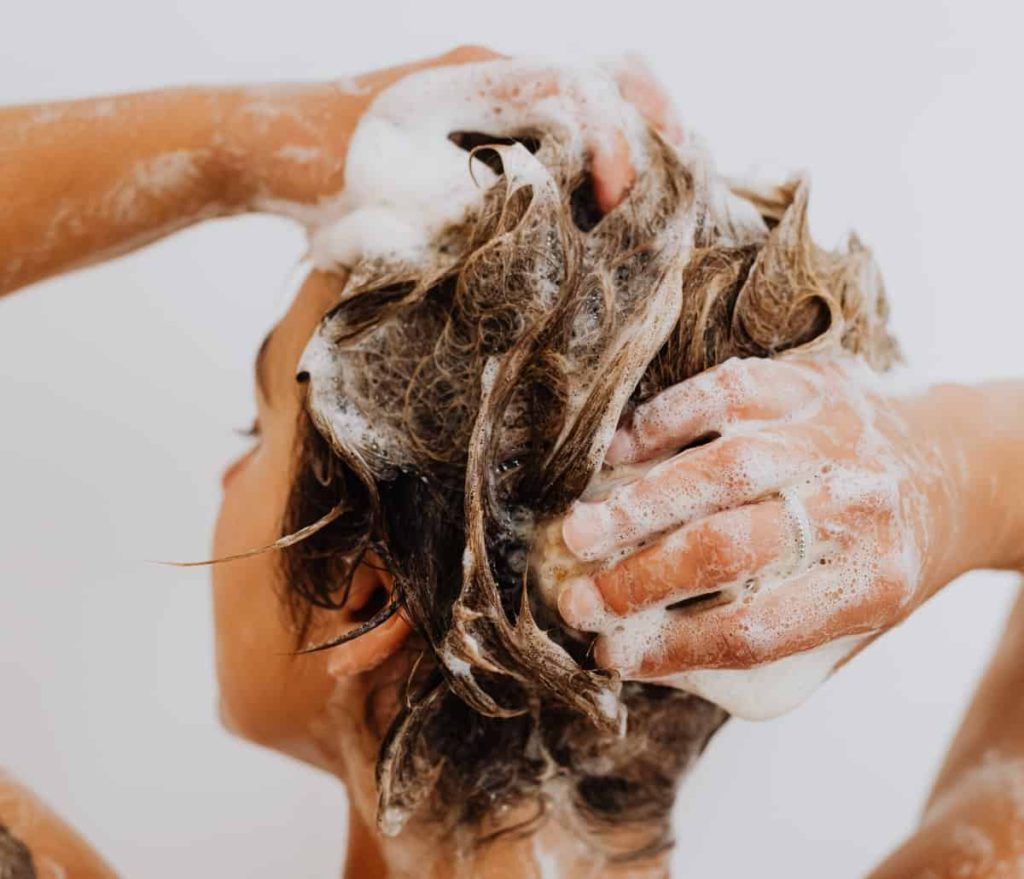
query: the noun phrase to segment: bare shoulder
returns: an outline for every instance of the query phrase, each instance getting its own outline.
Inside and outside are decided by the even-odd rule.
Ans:
[[[33,793],[0,768],[0,879],[116,879],[116,873],[83,838]]]

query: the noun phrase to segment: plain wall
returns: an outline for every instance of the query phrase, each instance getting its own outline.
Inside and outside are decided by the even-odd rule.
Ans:
[[[0,761],[37,789],[129,876],[325,877],[339,874],[345,831],[345,798],[333,779],[231,738],[216,721],[207,574],[156,567],[146,559],[204,557],[218,501],[218,473],[243,444],[231,431],[251,420],[251,362],[256,345],[285,302],[288,277],[304,250],[301,232],[280,218],[247,217],[205,224],[125,258],[22,291],[0,305]],[[0,102],[26,102],[177,84],[323,78],[372,69],[472,40],[512,53],[601,55],[632,48],[645,52],[689,122],[703,132],[727,172],[808,170],[813,177],[812,220],[819,241],[836,245],[851,226],[875,247],[893,301],[894,321],[910,362],[925,374],[967,378],[1021,375],[1022,287],[1018,264],[1024,144],[1019,89],[1024,70],[1016,41],[1024,18],[1011,4],[969,2],[576,3],[340,2],[235,3],[222,0],[47,2],[0,1]],[[1013,577],[979,574],[966,577],[838,674],[809,703],[782,719],[764,724],[733,722],[717,737],[682,790],[676,865],[682,877],[858,877],[910,828],[999,629],[1014,586]]]

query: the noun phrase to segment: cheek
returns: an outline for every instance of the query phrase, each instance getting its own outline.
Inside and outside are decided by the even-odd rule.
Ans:
[[[295,637],[279,598],[281,585],[277,553],[269,552],[212,567],[217,666],[222,720],[231,731],[247,739],[301,756],[302,742],[310,723],[330,692],[330,681],[320,657],[293,657]],[[289,486],[280,474],[288,472],[287,461],[276,462],[268,451],[260,449],[232,476],[225,489],[214,538],[215,558],[267,545],[278,538]]]

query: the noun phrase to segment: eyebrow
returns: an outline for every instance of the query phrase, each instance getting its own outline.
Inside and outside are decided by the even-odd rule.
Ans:
[[[269,392],[270,383],[266,374],[267,366],[267,357],[269,348],[269,344],[273,336],[273,329],[264,338],[259,348],[255,358],[254,370],[256,385],[262,397],[269,402],[271,398]]]

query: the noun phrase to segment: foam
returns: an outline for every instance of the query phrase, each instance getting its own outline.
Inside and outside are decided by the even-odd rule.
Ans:
[[[497,176],[449,139],[451,132],[470,131],[509,136],[544,131],[577,151],[610,146],[607,138],[617,130],[624,134],[638,172],[643,174],[645,121],[621,97],[611,73],[599,67],[550,65],[535,61],[498,61],[421,71],[401,80],[376,96],[354,132],[347,155],[345,192],[310,206],[269,200],[264,207],[291,215],[308,227],[311,264],[326,271],[378,259],[393,264],[429,265],[435,260],[434,243],[446,226],[459,222],[480,203]],[[738,492],[752,500],[776,486],[800,481],[802,474],[792,470],[785,446],[766,443],[752,453],[740,452],[721,480],[696,477],[685,490],[659,491],[656,479],[649,482],[650,491],[618,509],[616,544],[590,564],[582,563],[566,549],[558,522],[543,526],[531,560],[538,575],[542,600],[554,608],[561,585],[567,578],[615,562],[634,547],[640,537],[735,506]],[[795,705],[822,681],[851,644],[840,638],[814,650],[750,670],[704,670],[673,676],[671,685],[697,692],[743,717],[763,717]],[[849,405],[864,423],[856,458],[874,462],[873,470],[844,472],[835,492],[873,497],[872,477],[889,485],[904,482],[905,468],[888,453],[871,405],[856,383],[876,382],[873,372],[849,358]],[[862,538],[847,555],[844,587],[832,596],[810,596],[807,623],[825,621],[838,603],[861,599],[878,574],[880,547]],[[385,456],[396,443],[353,408],[336,404],[347,395],[332,393],[329,398],[310,400],[313,408],[345,445]],[[663,646],[670,612],[660,607],[623,619],[609,615],[594,629],[635,655]],[[731,197],[721,180],[712,176],[708,189],[717,214],[740,238],[764,226],[744,202]],[[334,354],[314,336],[299,367],[310,374],[314,390],[344,379]],[[523,149],[506,152],[506,171],[520,182],[552,186],[547,170]],[[600,473],[583,499],[595,500],[620,483],[656,475],[660,462],[640,468]],[[745,373],[731,369],[731,384],[707,388],[707,418],[728,410],[732,396],[744,390]],[[826,539],[812,547],[816,559],[834,550],[830,542],[861,532],[855,520],[821,525]],[[895,555],[908,583],[915,582],[921,551],[905,540]],[[758,431],[765,425],[734,421],[720,425],[723,438]],[[815,412],[820,394],[804,410],[794,409],[793,418],[807,417]],[[495,377],[491,363],[482,378],[485,388]],[[775,588],[782,579],[768,577],[761,589]],[[775,633],[755,633],[769,647]],[[651,407],[652,419],[670,416]],[[892,494],[878,502],[894,505]],[[812,477],[803,490],[814,489]]]
[[[642,171],[645,124],[637,111],[623,100],[610,71],[594,65],[563,66],[533,60],[503,60],[429,69],[407,76],[379,94],[361,118],[352,137],[347,154],[344,192],[314,205],[295,204],[278,199],[263,199],[258,207],[294,217],[309,229],[311,259],[317,268],[328,270],[352,265],[361,258],[379,257],[414,262],[425,261],[436,234],[481,203],[485,189],[496,181],[496,175],[481,162],[474,162],[471,175],[468,154],[447,137],[454,131],[478,131],[505,137],[540,130],[558,137],[573,149],[609,147],[608,137],[620,130],[629,144],[634,164]]]
[[[721,510],[737,509],[772,496],[775,487],[790,486],[810,510],[813,534],[803,570],[793,571],[795,544],[780,545],[775,562],[722,584],[722,601],[754,604],[801,576],[799,599],[776,605],[771,616],[752,614],[742,616],[742,637],[756,655],[778,655],[780,639],[799,631],[828,638],[821,647],[748,669],[700,669],[658,678],[658,682],[701,695],[743,718],[762,719],[786,711],[803,701],[866,636],[844,637],[834,622],[845,608],[871,608],[883,628],[885,619],[896,619],[917,594],[929,536],[925,530],[927,495],[921,486],[938,478],[926,449],[907,441],[905,424],[885,393],[885,382],[857,358],[841,354],[804,368],[811,402],[795,406],[780,425],[814,419],[816,433],[828,433],[832,419],[843,428],[830,439],[837,459],[822,467],[817,447],[807,447],[815,467],[799,466],[800,441],[774,439],[772,423],[734,421],[727,410],[736,397],[758,392],[740,366],[726,368],[727,382],[715,378],[713,371],[699,377],[695,400],[702,430],[716,430],[723,440],[757,438],[757,444],[740,445],[711,472],[701,466],[687,483],[661,488],[659,478],[675,458],[602,469],[580,500],[587,503],[616,494],[610,503],[590,508],[597,522],[610,526],[610,535],[580,559],[566,547],[560,521],[541,525],[531,560],[542,600],[556,607],[558,595],[570,578],[595,576],[663,533],[666,545],[676,539],[674,530]],[[680,596],[670,594],[658,605],[621,617],[605,609],[579,624],[583,630],[601,635],[605,659],[611,666],[627,670],[641,668],[643,660],[671,654],[671,641],[686,630],[679,614],[713,613],[715,609],[667,610]],[[672,433],[673,411],[657,398],[634,413],[633,423]],[[730,532],[719,536],[733,543],[744,540],[741,516],[728,519]],[[763,361],[749,368],[769,371],[779,367]],[[748,576],[757,588],[753,593],[745,589]]]
[[[651,681],[698,695],[717,704],[736,717],[749,720],[769,719],[795,708],[809,697],[817,687],[827,679],[839,661],[846,657],[863,640],[863,636],[845,636],[826,643],[819,647],[747,669],[702,669],[665,676]]]

